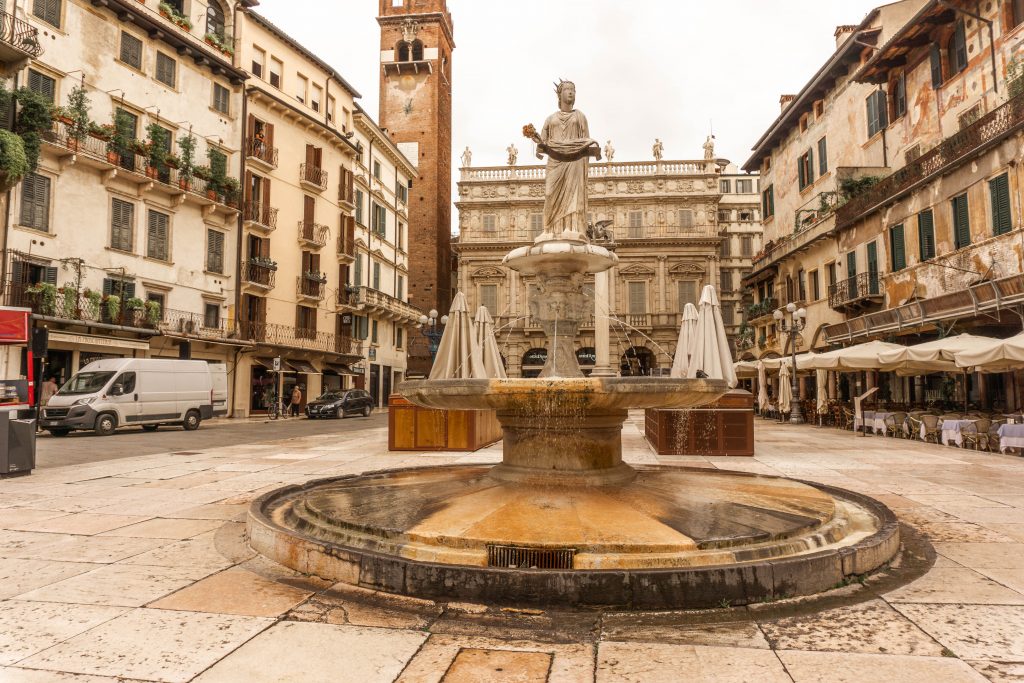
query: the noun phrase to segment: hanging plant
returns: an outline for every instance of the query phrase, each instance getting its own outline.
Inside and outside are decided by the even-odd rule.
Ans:
[[[38,283],[27,288],[25,291],[30,294],[38,296],[41,302],[43,314],[52,316],[56,311],[57,289],[55,285],[48,283]]]
[[[148,300],[144,302],[145,318],[147,323],[151,326],[155,327],[162,319],[162,312],[160,303],[158,301]]]
[[[168,156],[166,151],[168,146],[167,133],[162,127],[155,123],[151,123],[147,128],[148,142],[147,146],[148,152],[148,165],[153,168],[164,170],[167,166],[166,161]]]
[[[0,129],[0,190],[6,191],[18,183],[29,170],[29,166],[23,141],[21,137],[9,131]]]
[[[107,146],[108,151],[123,157],[133,154],[133,146],[135,142],[132,130],[133,126],[132,121],[124,111],[117,110],[114,116],[114,120],[112,126],[112,136]]]
[[[79,295],[78,290],[70,286],[64,286],[61,291],[63,311],[66,317],[72,318],[77,312]]]
[[[180,160],[180,168],[179,179],[186,190],[194,175],[194,167],[196,143],[196,138],[190,132],[188,136],[184,137],[178,141],[178,146],[181,151]]]
[[[87,289],[84,292],[87,317],[92,320],[99,319],[102,300],[101,292]]]
[[[40,94],[26,88],[21,88],[16,93],[16,98],[20,107],[15,124],[15,130],[23,140],[26,159],[28,163],[28,170],[33,172],[37,169],[41,143],[41,133],[50,131],[53,126],[53,104]]]
[[[107,317],[112,323],[119,319],[121,307],[121,300],[119,296],[115,295],[109,295],[105,300]]]

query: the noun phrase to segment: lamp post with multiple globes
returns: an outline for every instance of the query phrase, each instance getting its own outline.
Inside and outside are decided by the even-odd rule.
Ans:
[[[796,334],[803,330],[806,324],[806,309],[797,307],[792,301],[786,307],[775,310],[773,314],[780,331],[789,334],[792,360],[791,371],[791,382],[792,394],[790,424],[801,424],[805,422],[799,399],[799,389],[797,377],[796,358]]]
[[[432,361],[436,360],[436,356],[443,333],[443,328],[447,323],[449,318],[446,314],[440,318],[440,327],[438,327],[438,310],[432,309],[428,315],[421,315],[418,321],[421,332],[428,339],[429,345],[429,349]]]

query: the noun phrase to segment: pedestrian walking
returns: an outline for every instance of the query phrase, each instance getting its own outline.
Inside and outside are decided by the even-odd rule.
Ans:
[[[291,415],[294,417],[299,415],[302,399],[302,392],[301,385],[296,384],[291,393]]]
[[[59,388],[55,379],[51,374],[43,383],[40,390],[40,405],[44,406],[48,404],[49,400],[56,394]]]

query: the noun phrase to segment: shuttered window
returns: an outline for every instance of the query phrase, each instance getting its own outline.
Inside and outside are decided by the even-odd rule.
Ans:
[[[934,258],[936,254],[935,246],[934,225],[934,219],[933,212],[929,209],[918,214],[918,222],[919,252],[921,261],[925,261]]]
[[[355,220],[360,225],[365,225],[364,216],[364,195],[363,191],[357,189],[355,192]]]
[[[493,284],[480,285],[480,305],[486,307],[489,313],[493,316],[498,315],[497,303],[498,291],[497,285]]]
[[[161,82],[173,88],[176,84],[176,60],[161,52],[157,52],[156,63],[156,79]]]
[[[855,277],[857,273],[857,265],[856,252],[852,251],[847,253],[847,276],[851,278]]]
[[[992,212],[993,235],[1001,235],[1013,229],[1010,206],[1009,183],[1007,173],[989,181]]]
[[[483,230],[486,232],[495,232],[497,223],[497,218],[495,214],[483,214],[482,220]]]
[[[678,295],[679,301],[678,308],[681,313],[686,304],[689,303],[696,305],[697,301],[697,285],[696,281],[690,280],[682,280],[678,282]]]
[[[906,267],[906,255],[904,233],[904,225],[900,224],[895,226],[890,227],[889,233],[890,241],[890,246],[891,268],[892,272],[900,271]]]
[[[373,262],[372,267],[372,288],[376,290],[380,291],[381,287],[381,264],[378,262]]]
[[[933,88],[939,88],[943,82],[942,57],[940,48],[937,43],[932,43],[930,51],[930,58],[931,80]]]
[[[20,225],[26,227],[46,232],[49,232],[49,213],[51,181],[48,177],[33,173],[27,173],[22,182]]]
[[[120,61],[136,69],[142,69],[142,56],[143,44],[141,40],[128,32],[122,32],[120,46]]]
[[[725,326],[733,326],[735,323],[735,308],[730,304],[724,304],[721,308],[722,319]]]
[[[539,235],[543,232],[543,214],[539,213],[530,214],[529,223],[531,236],[535,237]]]
[[[962,194],[952,199],[951,204],[953,219],[953,227],[955,248],[959,249],[970,245],[971,241],[969,217],[969,208],[968,199],[966,194]]]
[[[134,204],[115,198],[112,201],[111,236],[111,248],[124,251],[131,251],[133,242]]]
[[[58,28],[61,26],[61,14],[62,0],[33,0],[32,7],[32,14],[36,17]]]
[[[119,297],[123,300],[135,297],[135,282],[112,278],[105,278],[103,282],[103,296],[109,296],[113,295]]]
[[[363,258],[362,254],[356,254],[353,271],[354,275],[353,285],[357,286],[363,286],[363,280],[362,274],[363,270]]]
[[[149,210],[147,216],[147,257],[160,260],[167,261],[169,254],[169,215],[155,210]]]
[[[631,314],[642,314],[646,313],[646,282],[628,282],[628,312]]]
[[[800,157],[798,161],[798,176],[799,188],[802,190],[813,182],[814,178],[813,156],[813,152],[809,149],[805,154]]]
[[[224,233],[220,232],[216,230],[208,229],[207,234],[207,271],[215,273],[224,273]]]
[[[230,114],[230,92],[227,88],[217,83],[213,83],[213,108],[217,111],[224,114]]]
[[[642,211],[629,211],[628,216],[628,234],[630,238],[639,238],[643,236],[643,215]]]
[[[868,96],[866,104],[867,108],[868,138],[872,137],[888,125],[888,116],[886,95],[884,91],[876,90]]]
[[[892,83],[891,88],[893,95],[892,109],[893,117],[897,119],[905,115],[906,111],[906,77],[905,73],[900,73]]]
[[[762,192],[762,208],[763,218],[768,218],[774,216],[774,195],[773,186],[770,186]]]
[[[819,166],[818,171],[818,175],[821,176],[828,172],[829,165],[828,167],[827,148],[827,137],[822,137],[817,144],[818,164]]]
[[[959,73],[966,69],[968,60],[967,52],[965,24],[962,18],[957,23],[953,34],[950,38],[948,45],[948,60],[951,76]]]
[[[732,271],[725,269],[720,269],[719,273],[720,281],[720,292],[731,292],[733,288],[733,284]]]
[[[56,94],[56,80],[33,69],[29,69],[28,76],[28,89],[44,97],[50,102],[55,102]]]

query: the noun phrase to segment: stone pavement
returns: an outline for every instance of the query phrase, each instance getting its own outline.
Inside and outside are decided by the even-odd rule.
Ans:
[[[228,682],[544,682],[773,681],[939,682],[1024,680],[1024,459],[758,421],[756,459],[655,457],[642,442],[639,412],[627,423],[624,443],[629,461],[740,470],[812,480],[876,496],[929,539],[939,555],[924,577],[889,592],[873,581],[840,588],[823,602],[794,601],[700,613],[555,613],[388,597],[300,576],[253,555],[244,544],[242,523],[248,502],[267,490],[305,480],[393,467],[498,461],[499,447],[474,454],[387,454],[385,430],[377,422],[349,433],[131,457],[41,470],[31,477],[0,481],[0,683],[98,683],[118,680]]]

